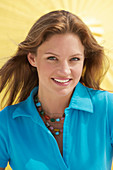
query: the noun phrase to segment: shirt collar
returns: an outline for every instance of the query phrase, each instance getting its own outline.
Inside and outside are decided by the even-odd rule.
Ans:
[[[84,111],[92,113],[94,112],[93,109],[93,105],[90,92],[89,93],[89,88],[88,88],[84,86],[79,82],[76,87],[72,96],[69,106],[69,108],[71,108]]]
[[[92,113],[93,113],[93,105],[90,94],[89,93],[88,88],[84,86],[79,82],[76,87],[72,96],[68,109],[74,109],[86,111]],[[35,87],[31,92],[29,97],[24,101],[18,104],[17,105],[17,106],[13,114],[13,118],[15,118],[21,116],[30,117],[34,119],[36,121],[37,121],[41,120],[40,116],[37,114],[37,110],[35,106],[33,98],[34,96],[37,92],[38,91],[38,87]]]
[[[13,118],[20,117],[18,116],[32,117],[33,115],[34,119],[37,118],[37,110],[35,106],[33,98],[36,93],[37,93],[38,89],[38,87],[35,87],[31,92],[29,97],[24,101],[19,103],[18,105],[17,103],[17,106],[13,114]]]

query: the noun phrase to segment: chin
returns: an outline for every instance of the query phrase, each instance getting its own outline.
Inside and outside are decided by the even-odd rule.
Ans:
[[[73,92],[74,88],[71,90],[64,89],[56,91],[57,95],[60,97],[61,96],[62,97],[71,96]]]

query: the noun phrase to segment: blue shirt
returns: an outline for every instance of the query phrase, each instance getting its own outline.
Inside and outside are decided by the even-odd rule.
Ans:
[[[33,89],[29,97],[24,101],[16,105],[9,106],[4,109],[0,112],[0,167],[6,167],[8,160],[13,170],[111,170],[111,165],[113,153],[113,100],[113,94],[103,91],[95,90],[88,88],[84,86],[80,83],[78,83],[71,99],[69,107],[65,109],[65,117],[63,131],[63,157],[61,156],[56,140],[48,129],[43,122],[36,109],[34,104],[33,97],[37,92],[37,88]]]

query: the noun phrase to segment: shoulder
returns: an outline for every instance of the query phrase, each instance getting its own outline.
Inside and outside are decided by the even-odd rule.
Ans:
[[[91,88],[85,86],[80,83],[79,83],[75,89],[75,91],[73,97],[74,99],[73,100],[74,102],[72,103],[77,102],[82,103],[82,108],[85,104],[85,108],[87,105],[87,107],[92,106],[94,108],[99,108],[97,109],[102,108],[100,109],[104,108],[103,109],[113,108],[113,93],[111,93],[107,91],[99,90],[95,90]]]
[[[78,96],[85,99],[88,98],[90,98],[92,100],[101,101],[101,102],[105,100],[113,99],[113,93],[107,92],[109,91],[100,90],[96,90],[92,88],[87,87],[80,83],[78,83],[77,87],[75,89],[74,93],[74,97],[78,97]]]
[[[112,99],[113,101],[113,93],[107,92],[109,91],[99,90],[95,90],[91,88],[85,87],[87,90],[89,94],[92,99],[96,99],[98,101],[102,101],[100,102],[105,101],[107,102]]]
[[[8,119],[12,119],[13,115],[18,107],[22,107],[21,106],[23,102],[18,104],[17,104],[5,107],[4,109],[0,111],[0,122],[4,122],[5,123]]]
[[[109,91],[96,90],[86,87],[87,90],[89,94],[91,99],[94,106],[94,107],[98,108],[99,111],[100,108],[104,108],[102,110],[105,112],[103,113],[107,113],[106,114],[111,116],[112,114],[113,116],[113,93],[107,92]]]
[[[3,121],[7,122],[6,121],[6,120],[10,120],[14,119],[18,117],[23,117],[27,116],[27,117],[31,116],[32,111],[35,106],[34,105],[34,99],[33,101],[34,95],[35,95],[37,91],[37,87],[35,87],[31,92],[29,97],[25,100],[19,103],[14,105],[8,106],[1,111],[0,112],[0,121],[4,122]]]

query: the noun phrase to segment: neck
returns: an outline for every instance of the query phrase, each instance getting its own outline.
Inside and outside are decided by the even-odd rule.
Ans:
[[[58,117],[62,117],[63,114],[66,107],[68,107],[70,100],[71,96],[66,96],[68,97],[64,96],[60,96],[60,97],[52,95],[53,96],[49,96],[43,95],[39,93],[38,92],[38,97],[40,102],[41,102],[42,107],[46,114],[47,114],[51,117],[56,117],[54,116]]]

